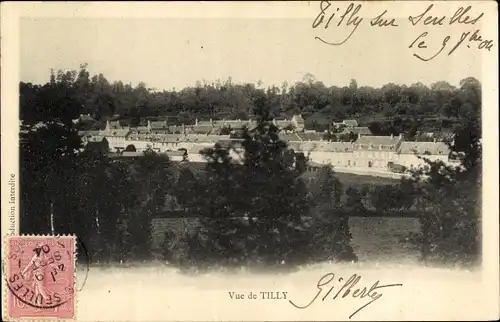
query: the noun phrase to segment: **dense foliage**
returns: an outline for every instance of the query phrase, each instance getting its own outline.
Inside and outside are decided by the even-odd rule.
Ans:
[[[289,118],[296,113],[301,113],[305,120],[308,128],[323,131],[329,129],[333,120],[339,121],[351,118],[358,119],[376,135],[385,135],[405,133],[410,137],[418,136],[421,131],[452,131],[458,119],[468,116],[473,110],[472,104],[464,104],[459,96],[461,90],[445,82],[438,82],[430,86],[417,83],[408,86],[390,83],[378,88],[360,86],[352,79],[347,87],[327,86],[310,75],[306,75],[302,80],[294,84],[283,83],[281,87],[273,86],[263,89],[253,84],[236,84],[230,79],[211,83],[199,82],[193,87],[160,91],[149,88],[142,82],[133,87],[120,81],[110,82],[101,74],[91,77],[86,65],[82,65],[80,71],[57,72],[53,74],[50,83],[42,86],[29,83],[20,83],[21,99],[20,111],[22,120],[40,119],[60,106],[67,106],[64,113],[79,109],[84,114],[89,114],[99,121],[115,116],[130,119],[131,124],[140,122],[141,118],[169,116],[169,122],[192,124],[197,119],[247,119],[253,116],[254,108],[253,103],[262,91],[271,117]],[[54,104],[45,101],[48,94],[38,95],[49,91],[56,86],[62,97],[76,97],[76,101]],[[475,83],[473,78],[463,80],[467,83]]]
[[[217,262],[236,263],[260,262],[266,264],[310,260],[355,260],[347,219],[349,215],[385,214],[392,212],[417,214],[423,226],[419,241],[424,257],[458,260],[477,258],[480,241],[481,133],[480,120],[481,98],[480,84],[474,79],[465,79],[457,89],[443,82],[427,87],[417,83],[409,87],[389,84],[379,89],[358,86],[354,80],[345,88],[327,87],[310,77],[290,87],[260,89],[251,84],[239,85],[230,82],[201,85],[179,91],[153,91],[140,84],[136,88],[117,82],[111,84],[101,75],[90,77],[85,65],[79,72],[56,73],[46,85],[20,84],[20,108],[22,121],[20,153],[21,173],[21,233],[75,233],[86,247],[92,260],[147,259],[151,257],[151,219],[174,199],[185,212],[201,216],[201,226],[195,237],[186,235],[181,241],[167,235],[164,250],[167,259],[184,264],[188,258],[197,263]],[[330,168],[322,169],[315,187],[306,187],[302,178],[306,160],[277,138],[277,129],[269,119],[278,116],[287,116],[301,112],[310,126],[318,128],[327,121],[351,117],[374,120],[383,118],[384,122],[368,122],[374,134],[405,133],[413,137],[424,127],[455,127],[454,150],[465,154],[463,172],[431,162],[428,171],[414,173],[413,179],[402,181],[401,185],[343,189]],[[90,113],[101,122],[116,113],[135,122],[146,116],[177,115],[177,122],[194,122],[194,118],[255,118],[259,121],[256,130],[243,135],[243,164],[233,164],[229,150],[216,146],[204,152],[208,161],[203,177],[176,167],[166,158],[149,151],[137,159],[113,159],[105,156],[106,148],[95,150],[89,144],[82,153],[82,143],[72,122],[82,113]]]

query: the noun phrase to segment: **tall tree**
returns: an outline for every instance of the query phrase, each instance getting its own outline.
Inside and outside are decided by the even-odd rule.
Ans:
[[[451,147],[453,151],[464,153],[462,167],[452,167],[439,162],[426,161],[429,165],[428,169],[413,172],[417,210],[421,213],[419,218],[422,226],[422,255],[424,259],[438,259],[443,261],[462,262],[475,262],[480,258],[481,196],[482,171],[481,166],[482,155],[481,151],[480,104],[477,94],[481,92],[480,83],[463,81],[461,89],[469,92],[464,94],[473,96],[463,104],[472,104],[471,110],[475,112],[456,130],[455,143]],[[464,84],[468,84],[469,88],[464,88]]]

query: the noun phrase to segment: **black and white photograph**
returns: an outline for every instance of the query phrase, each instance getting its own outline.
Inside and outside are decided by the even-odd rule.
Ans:
[[[49,264],[60,259],[39,241],[35,250],[2,242],[2,266],[16,266],[10,247],[19,247],[20,254],[18,275],[2,274],[9,284],[2,300],[3,312],[22,319],[49,317],[64,319],[65,306],[49,305],[65,282],[74,296],[76,321],[360,320],[498,319],[498,52],[497,15],[494,2],[326,1],[280,2],[56,3],[2,4],[2,92],[2,216],[2,236],[75,236],[75,282],[61,278],[65,265],[56,263],[38,278],[46,260],[36,258],[45,253]],[[33,294],[16,295],[6,302],[5,296],[30,282],[27,275],[33,276]],[[6,35],[6,23],[14,23],[17,34]],[[20,269],[35,260],[32,275]]]

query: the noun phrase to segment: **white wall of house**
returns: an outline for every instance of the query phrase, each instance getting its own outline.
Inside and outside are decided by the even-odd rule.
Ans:
[[[154,144],[153,142],[149,142],[145,140],[126,140],[125,147],[129,145],[133,145],[136,149],[137,152],[141,152],[145,150],[148,146],[148,145],[151,146],[152,149]]]
[[[188,161],[191,162],[206,162],[206,160],[204,156],[202,154],[198,153],[189,153],[188,151]]]
[[[108,142],[110,151],[115,151],[118,149],[122,150],[126,148],[127,144],[126,143],[125,137],[107,136],[105,136],[105,137]]]
[[[388,162],[392,162],[403,165],[409,168],[413,167],[417,168],[426,165],[425,161],[420,159],[413,153],[398,153],[392,150],[366,149],[359,148],[348,152],[332,151],[320,151],[316,150],[310,151],[303,150],[304,156],[309,156],[310,161],[319,164],[327,164],[337,167],[345,167],[350,168],[354,167],[361,168],[387,169]],[[194,162],[206,162],[204,156],[199,153],[200,149],[213,147],[216,141],[208,140],[204,142],[192,141],[179,141],[171,142],[151,141],[144,138],[140,139],[127,139],[126,137],[113,135],[102,131],[98,134],[107,140],[111,151],[123,150],[129,145],[134,145],[138,152],[144,151],[148,146],[152,147],[155,151],[162,153],[169,151],[177,151],[185,148],[188,152],[188,160]],[[432,155],[421,155],[432,161],[441,161],[452,166],[447,154],[438,155],[434,154]],[[241,162],[244,154],[238,154],[241,150],[237,151],[231,150],[229,155],[236,161]],[[86,142],[92,141],[92,138],[83,137]],[[320,149],[327,150],[329,148],[324,147]],[[175,157],[181,161],[182,157]],[[189,153],[190,149],[195,152]]]
[[[413,166],[413,167],[418,168],[427,165],[427,164],[424,159],[419,159],[417,155],[415,154],[399,154],[398,162],[397,163],[405,166],[409,168]],[[447,155],[421,155],[421,158],[422,157],[429,160],[433,162],[440,161],[444,162],[445,164],[449,164],[448,157]]]
[[[391,151],[377,150],[355,150],[353,154],[354,154],[354,159],[356,163],[355,166],[361,167],[372,168],[386,168],[388,162],[396,162],[397,157],[395,152]]]
[[[328,164],[334,166],[341,166],[346,167],[351,165],[353,158],[353,152],[346,152],[324,151],[311,151],[309,154],[307,151],[303,151],[306,156],[309,155],[310,161],[321,164]]]
[[[184,160],[184,157],[183,156],[175,155],[174,156],[170,155],[168,156],[171,161],[179,161],[179,162]]]

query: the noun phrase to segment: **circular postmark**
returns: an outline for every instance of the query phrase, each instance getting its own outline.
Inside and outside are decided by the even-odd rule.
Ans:
[[[73,300],[75,292],[74,287],[74,257],[75,247],[73,238],[64,238],[50,237],[43,239],[19,237],[8,241],[8,274],[6,283],[10,293],[14,298],[12,302],[19,302],[26,306],[38,309],[50,309],[59,307]],[[12,310],[16,309],[15,304]]]

